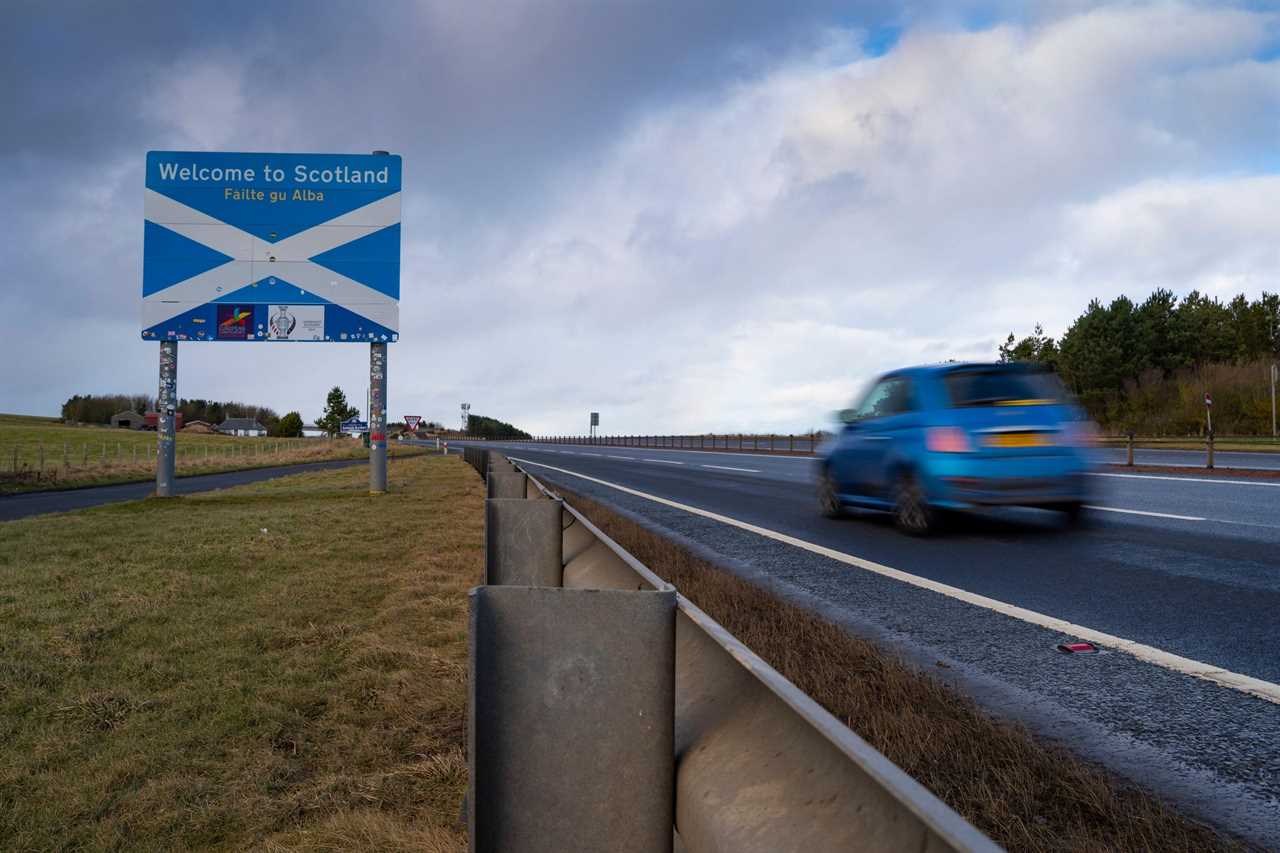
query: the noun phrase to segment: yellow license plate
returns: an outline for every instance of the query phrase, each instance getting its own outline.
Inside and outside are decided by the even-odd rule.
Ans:
[[[990,447],[1011,448],[1041,447],[1049,444],[1047,438],[1041,434],[1027,433],[1006,433],[988,436],[985,443]]]

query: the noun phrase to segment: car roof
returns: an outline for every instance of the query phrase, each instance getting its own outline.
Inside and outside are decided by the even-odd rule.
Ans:
[[[881,377],[923,375],[934,375],[961,370],[987,369],[1016,370],[1038,370],[1049,369],[1042,365],[1032,362],[946,362],[940,363],[910,366],[886,372]]]

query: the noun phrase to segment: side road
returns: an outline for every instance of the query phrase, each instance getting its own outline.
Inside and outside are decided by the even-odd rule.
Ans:
[[[149,481],[104,486],[81,488],[58,491],[39,491],[0,496],[0,521],[9,521],[34,515],[68,511],[145,498],[154,491],[154,483]],[[329,470],[367,464],[367,459],[346,459],[234,471],[212,474],[176,478],[175,491],[180,495],[241,485],[309,471]]]

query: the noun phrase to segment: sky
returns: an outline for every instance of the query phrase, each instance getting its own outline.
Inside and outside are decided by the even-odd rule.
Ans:
[[[9,2],[0,41],[0,231],[1,411],[53,415],[72,393],[156,393],[159,347],[140,338],[143,176],[146,150],[397,153],[404,159],[400,341],[389,346],[389,413],[457,423],[460,403],[538,434],[583,433],[594,410],[605,433],[800,431],[823,426],[877,373],[907,364],[995,358],[998,343],[1039,323],[1057,337],[1093,298],[1143,297],[1157,287],[1222,296],[1280,291],[1280,6],[1266,3],[770,2],[766,0],[548,0],[218,4],[29,2]],[[253,402],[315,420],[332,385],[362,405],[369,376],[366,345],[190,343],[179,345],[179,395]]]

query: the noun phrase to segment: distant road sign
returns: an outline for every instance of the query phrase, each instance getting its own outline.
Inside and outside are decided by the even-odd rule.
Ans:
[[[598,412],[590,412],[590,426],[599,426],[600,421]]]
[[[368,422],[353,418],[342,422],[340,429],[344,433],[360,434],[368,431],[369,427]]]
[[[1212,403],[1211,396],[1206,393],[1204,400],[1206,407],[1211,407]]]
[[[144,340],[384,342],[398,341],[401,196],[401,158],[397,155],[272,154],[151,151],[146,159],[142,332]]]
[[[416,431],[422,420],[421,416],[409,415],[411,416],[404,416],[404,421],[407,428],[411,431]]]

